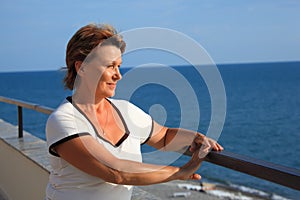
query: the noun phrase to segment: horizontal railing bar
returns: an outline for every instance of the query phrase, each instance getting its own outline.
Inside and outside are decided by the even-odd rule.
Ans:
[[[276,183],[293,189],[300,190],[300,170],[269,162],[241,155],[226,151],[218,152],[212,151],[206,156],[205,161],[221,166],[237,171],[241,172]],[[38,111],[46,114],[50,114],[55,110],[48,107],[42,106],[35,104],[13,99],[0,96],[0,102],[3,102]],[[189,152],[184,153],[190,156]]]
[[[237,171],[241,172],[260,178],[285,186],[298,190],[300,190],[300,170],[269,162],[241,155],[226,151],[217,152],[211,151],[206,158],[206,161]]]
[[[14,99],[1,96],[0,97],[0,102],[3,102],[16,105],[22,107],[33,110],[46,114],[48,114],[48,115],[52,113],[54,109],[52,108],[47,107],[36,104],[31,103],[19,100]]]

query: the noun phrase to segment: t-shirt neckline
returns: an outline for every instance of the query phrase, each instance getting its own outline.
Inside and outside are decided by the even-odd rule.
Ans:
[[[127,125],[125,120],[122,115],[120,111],[117,107],[113,102],[106,98],[105,99],[110,103],[117,113],[120,118],[125,129],[125,133],[124,134],[116,144],[114,144],[109,141],[105,138],[100,135],[98,131],[94,125],[89,119],[83,111],[75,104],[73,104],[72,97],[73,96],[68,96],[66,99],[68,102],[72,104],[74,108],[80,112],[89,123],[90,123],[94,130],[97,136],[98,137],[100,138],[111,145],[112,146],[117,148],[118,147],[127,139],[130,133],[130,132]]]

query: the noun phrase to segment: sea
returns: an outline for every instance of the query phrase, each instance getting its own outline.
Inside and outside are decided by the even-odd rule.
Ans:
[[[195,66],[148,67],[135,74],[135,68],[120,68],[124,78],[119,82],[115,98],[123,98],[130,101],[152,116],[154,120],[168,127],[178,127],[191,129],[206,134],[210,128],[213,117],[214,108],[225,107],[226,113],[217,113],[225,116],[223,121],[217,123],[222,126],[216,139],[228,151],[290,167],[300,169],[300,62],[274,62],[268,63],[222,64],[216,66],[218,77],[207,77],[199,72]],[[0,73],[0,95],[49,107],[56,108],[66,96],[72,95],[71,91],[65,90],[62,81],[65,74],[63,70],[50,71],[8,72]],[[209,163],[204,162],[199,170],[204,181],[220,184],[261,195],[268,199],[300,199],[300,192],[289,188]],[[36,136],[45,140],[45,124],[48,116],[25,108],[23,114],[24,129]],[[144,145],[142,150],[146,156],[147,162],[160,163],[170,157],[172,162],[167,164],[180,166],[187,162],[190,157],[182,156],[175,156],[162,153],[157,155],[150,146]],[[0,118],[17,126],[17,109],[15,105],[0,103]],[[225,92],[221,98],[213,93],[218,91],[211,90],[208,78],[219,80],[210,80],[221,84]],[[131,78],[136,74],[137,80]]]

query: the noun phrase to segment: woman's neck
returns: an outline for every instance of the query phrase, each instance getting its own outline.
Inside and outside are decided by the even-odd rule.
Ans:
[[[81,106],[79,107],[92,108],[97,112],[101,113],[102,112],[106,109],[106,105],[107,101],[105,97],[96,97],[96,95],[93,99],[90,94],[86,93],[86,94],[81,93],[79,94],[75,92],[72,97],[72,102],[76,104]]]

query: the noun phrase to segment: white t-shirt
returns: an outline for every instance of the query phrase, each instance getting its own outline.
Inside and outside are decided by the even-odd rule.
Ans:
[[[52,167],[46,192],[46,199],[57,200],[106,200],[110,200],[131,199],[132,186],[124,185],[120,185],[109,183],[97,177],[92,176],[78,169],[67,162],[58,155],[53,149],[54,146],[69,140],[73,138],[88,134],[92,136],[109,151],[116,157],[133,161],[142,162],[141,148],[141,144],[145,143],[151,135],[153,126],[153,121],[151,117],[140,109],[127,101],[110,99],[108,100],[117,112],[121,119],[125,128],[126,132],[119,142],[114,146],[99,135],[94,127],[81,111],[72,105],[70,97],[66,99],[50,116],[47,122],[46,131],[47,144],[49,151],[50,162]]]

